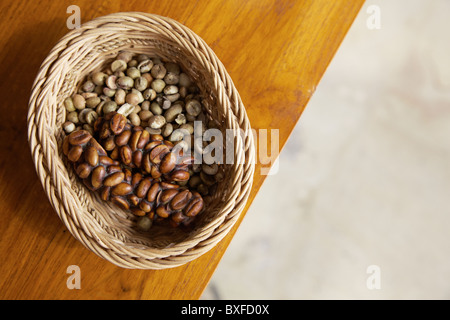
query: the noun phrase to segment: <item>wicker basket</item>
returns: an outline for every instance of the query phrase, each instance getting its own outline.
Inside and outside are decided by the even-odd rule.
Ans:
[[[194,227],[188,231],[177,228],[152,228],[152,232],[143,233],[135,229],[132,215],[111,204],[102,201],[97,194],[90,191],[81,184],[62,155],[61,145],[65,135],[61,126],[66,116],[63,100],[75,92],[78,84],[87,74],[100,69],[122,50],[158,56],[177,63],[195,80],[207,101],[206,107],[210,117],[216,120],[225,137],[225,129],[232,129],[237,134],[241,129],[250,134],[250,124],[240,97],[229,75],[215,54],[202,39],[189,29],[174,20],[156,15],[134,12],[112,14],[97,18],[70,32],[59,41],[42,64],[34,83],[29,104],[28,123],[28,138],[37,173],[53,207],[70,232],[89,249],[101,257],[120,267],[138,269],[161,269],[175,267],[193,260],[212,248],[229,232],[241,213],[249,196],[254,174],[254,147],[252,134],[233,136],[234,150],[234,164],[225,164],[225,179],[221,182],[206,209],[196,220]]]

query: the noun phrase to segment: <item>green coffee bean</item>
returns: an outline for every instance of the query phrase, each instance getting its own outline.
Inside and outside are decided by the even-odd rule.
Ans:
[[[64,101],[64,104],[67,112],[71,112],[76,110],[74,106],[73,101],[71,97],[67,97]]]

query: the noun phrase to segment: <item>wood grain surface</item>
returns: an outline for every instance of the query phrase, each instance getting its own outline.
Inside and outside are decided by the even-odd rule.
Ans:
[[[253,189],[244,213],[229,235],[213,249],[201,257],[181,267],[159,271],[122,269],[98,257],[72,237],[51,207],[36,174],[28,146],[26,118],[31,87],[40,65],[56,42],[67,32],[68,5],[80,6],[82,23],[99,16],[118,11],[140,11],[159,14],[176,19],[190,28],[206,41],[225,65],[241,96],[254,129],[279,129],[279,144],[282,148],[354,19],[363,4],[362,0],[337,1],[321,0],[309,1],[263,0],[133,1],[22,1],[3,0],[0,4],[1,19],[0,24],[0,76],[1,107],[0,122],[0,289],[0,299],[199,299],[265,177],[259,169],[269,165],[257,163]],[[81,288],[69,290],[67,286],[67,268],[72,265],[79,266],[81,274]]]

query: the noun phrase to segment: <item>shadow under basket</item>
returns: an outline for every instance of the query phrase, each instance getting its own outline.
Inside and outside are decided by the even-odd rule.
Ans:
[[[70,32],[59,41],[42,64],[34,83],[29,103],[28,122],[28,139],[38,176],[53,207],[72,235],[97,255],[120,267],[138,269],[162,269],[180,266],[202,255],[216,245],[232,228],[245,206],[252,186],[254,170],[254,144],[249,121],[238,92],[223,65],[204,41],[187,27],[169,18],[151,14],[132,12],[125,12],[99,17]],[[112,204],[101,200],[97,193],[88,190],[77,177],[62,153],[62,142],[65,136],[62,126],[67,116],[63,100],[77,91],[77,85],[90,73],[100,70],[121,51],[160,57],[165,60],[178,63],[199,87],[204,98],[207,115],[216,122],[224,137],[224,155],[233,158],[232,164],[223,164],[224,179],[220,182],[214,194],[207,200],[205,210],[197,216],[193,225],[190,229],[160,227],[154,226],[147,232],[139,231],[135,226],[136,217]],[[234,133],[225,144],[226,130]]]

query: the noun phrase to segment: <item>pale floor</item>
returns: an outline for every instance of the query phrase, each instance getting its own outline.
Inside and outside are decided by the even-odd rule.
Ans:
[[[367,1],[319,85],[281,155],[277,174],[268,177],[249,210],[204,293],[202,299],[450,299],[450,36],[449,1],[374,0]],[[366,23],[373,11],[366,12],[370,4],[380,9],[380,29],[369,30]]]

